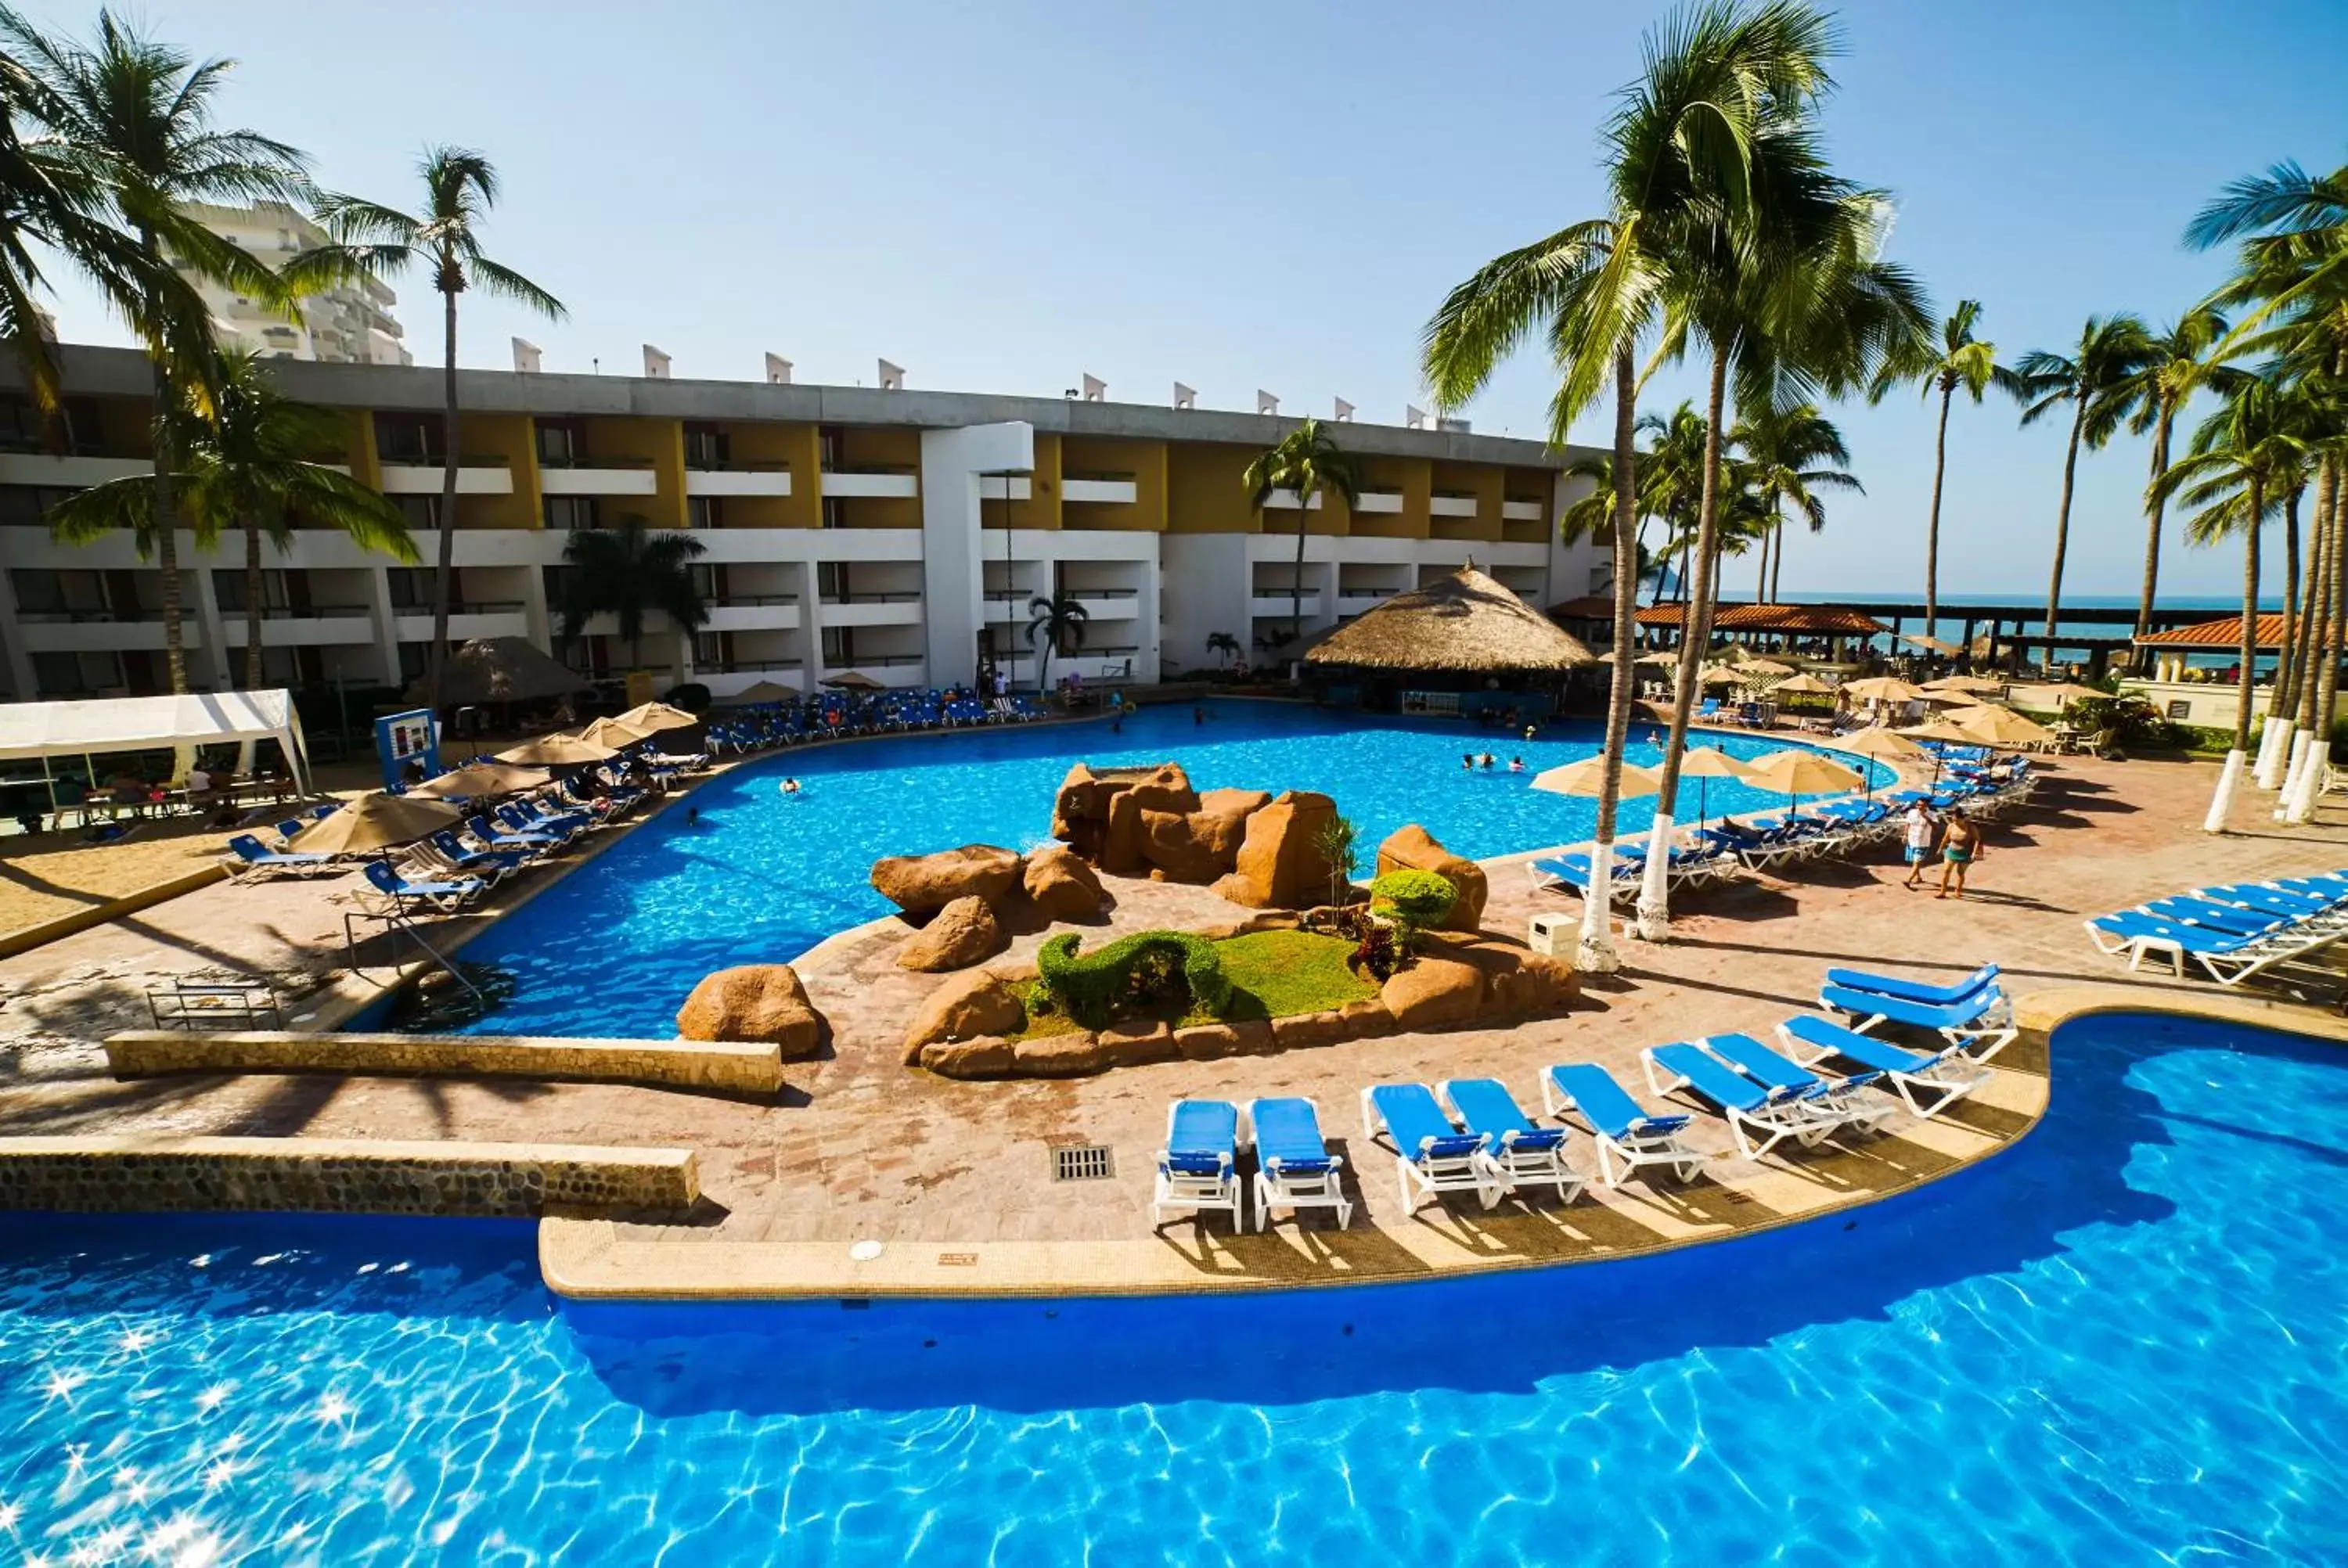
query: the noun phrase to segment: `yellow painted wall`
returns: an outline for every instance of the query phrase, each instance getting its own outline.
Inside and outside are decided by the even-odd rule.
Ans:
[[[342,441],[344,457],[357,482],[371,488],[381,488],[381,464],[373,415],[365,411],[350,411],[343,416],[347,431]]]
[[[1505,470],[1505,499],[1535,500],[1541,507],[1541,518],[1529,521],[1504,521],[1501,538],[1515,542],[1545,543],[1558,523],[1555,503],[1555,477],[1547,470],[1510,467]]]
[[[1498,466],[1480,464],[1438,463],[1431,465],[1430,497],[1432,489],[1463,490],[1474,493],[1478,511],[1473,518],[1429,516],[1431,532],[1437,538],[1498,540],[1501,536],[1501,502],[1505,486],[1505,470]]]
[[[1029,476],[1029,498],[1007,502],[1009,526],[1016,529],[1057,530],[1063,527],[1061,484],[1063,473],[1063,442],[1057,435],[1040,431],[1034,436],[1034,467]],[[1000,529],[1005,527],[1006,502],[983,498],[981,506],[982,528]],[[989,482],[982,480],[983,493]]]
[[[1178,533],[1231,532],[1250,533],[1263,531],[1241,477],[1249,463],[1258,455],[1258,449],[1243,446],[1183,442],[1169,444],[1169,494],[1167,531]]]
[[[1168,443],[1160,441],[1071,437],[1066,442],[1062,460],[1063,477],[1089,477],[1130,474],[1136,486],[1136,499],[1133,503],[1062,502],[1063,526],[1072,528],[1163,531],[1168,528]]]
[[[1427,460],[1366,454],[1360,459],[1365,490],[1397,488],[1403,493],[1403,509],[1398,513],[1355,512],[1349,532],[1363,537],[1424,538],[1429,536],[1428,501],[1432,486],[1432,466]]]
[[[725,422],[718,426],[728,437],[731,460],[737,467],[782,463],[789,468],[793,494],[783,497],[726,497],[720,508],[725,527],[784,528],[819,528],[821,524],[821,492],[819,432],[815,425],[752,422]]]
[[[842,468],[878,468],[918,473],[920,459],[920,431],[911,429],[848,426],[842,430],[838,461]],[[916,498],[852,497],[842,500],[843,526],[858,528],[918,528],[921,525],[921,501]]]
[[[462,528],[542,528],[541,497],[535,452],[534,421],[526,415],[466,413],[461,415],[458,433],[464,464],[473,466],[477,458],[501,459],[511,474],[513,490],[508,495],[459,495],[457,506],[457,525]]]
[[[683,425],[679,420],[624,417],[604,417],[585,419],[585,466],[650,467],[657,477],[658,491],[654,496],[602,497],[602,507],[607,524],[629,517],[642,517],[648,527],[660,529],[683,529],[686,525],[685,503]]]

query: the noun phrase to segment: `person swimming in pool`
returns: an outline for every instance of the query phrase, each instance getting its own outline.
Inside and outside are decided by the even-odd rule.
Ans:
[[[794,777],[786,777],[779,785],[779,793],[785,796],[798,796],[801,792],[801,784]]]
[[[1512,756],[1507,770],[1513,774],[1519,774],[1526,771],[1527,765],[1521,756]]]
[[[1475,766],[1475,758],[1473,753],[1463,753],[1462,760],[1462,771],[1473,773]]]
[[[1481,767],[1487,770],[1492,769],[1496,764],[1497,760],[1493,753],[1485,751],[1478,759]]]

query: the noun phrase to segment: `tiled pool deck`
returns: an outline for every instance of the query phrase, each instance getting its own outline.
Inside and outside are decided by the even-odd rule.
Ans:
[[[699,1151],[705,1214],[686,1226],[551,1221],[541,1234],[550,1278],[579,1292],[839,1295],[1184,1289],[1413,1277],[1438,1270],[1593,1259],[1707,1239],[1866,1203],[1997,1152],[2035,1122],[2050,1090],[2042,1036],[2029,1035],[1997,1059],[1993,1081],[1938,1123],[1901,1119],[1853,1148],[1747,1163],[1725,1157],[1697,1184],[1635,1182],[1561,1208],[1545,1198],[1483,1212],[1469,1199],[1402,1214],[1391,1153],[1361,1135],[1354,1100],[1365,1083],[1491,1074],[1537,1108],[1539,1071],[1553,1061],[1599,1061],[1635,1087],[1643,1046],[1736,1029],[1767,1037],[1776,1020],[1812,1006],[1820,970],[1838,962],[1943,978],[1997,960],[2029,1015],[2060,1005],[2059,989],[2105,984],[2148,1007],[2215,993],[2149,973],[2133,976],[2087,946],[2081,918],[2188,885],[2348,864],[2348,812],[2302,827],[2256,826],[2214,840],[2197,827],[2215,772],[2205,764],[2060,762],[2031,807],[1993,826],[1973,894],[1960,903],[1904,890],[1889,853],[1854,865],[1826,861],[1690,897],[1667,947],[1628,946],[1622,975],[1594,979],[1570,1015],[1508,1029],[1403,1035],[1275,1056],[1132,1068],[1089,1079],[963,1083],[901,1067],[902,1020],[934,980],[896,969],[880,932],[836,938],[804,967],[810,991],[836,1023],[833,1055],[788,1068],[788,1090],[774,1105],[615,1085],[289,1076],[112,1081],[86,1040],[144,1020],[137,991],[147,972],[206,966],[324,968],[340,955],[339,911],[321,886],[215,887],[0,965],[0,1135],[164,1132],[692,1146]],[[1320,1217],[1235,1239],[1224,1220],[1150,1226],[1150,1164],[1171,1099],[1312,1094],[1361,1205],[1346,1231]],[[1121,883],[1118,927],[1231,919],[1234,910],[1200,889]],[[1574,905],[1531,889],[1518,862],[1495,862],[1488,927],[1518,935],[1535,908]],[[1065,1141],[1108,1143],[1117,1165],[1109,1181],[1054,1183],[1047,1151]],[[2287,1028],[2322,1028],[2322,1009],[2250,999],[2248,1009]],[[1700,1114],[1694,1141],[1725,1153],[1725,1127]],[[857,1242],[881,1244],[878,1257],[851,1259]]]

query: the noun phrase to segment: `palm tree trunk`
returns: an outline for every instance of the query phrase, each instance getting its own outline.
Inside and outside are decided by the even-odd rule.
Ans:
[[[176,395],[160,361],[150,361],[155,415],[152,442],[155,472],[154,535],[155,558],[160,575],[160,595],[169,691],[175,695],[189,692],[184,648],[184,612],[178,559],[176,507],[172,478],[177,455],[170,438],[169,425]],[[215,679],[225,678],[224,661],[214,652]],[[152,250],[153,237],[142,231],[142,243]]]
[[[245,541],[244,580],[245,584],[247,643],[245,658],[245,688],[253,692],[262,689],[263,682],[263,626],[262,545],[261,531],[257,519],[249,519],[244,528]]]
[[[2327,609],[2327,628],[2319,665],[2316,708],[2309,727],[2320,757],[2328,759],[2336,711],[2337,678],[2343,648],[2343,630],[2348,630],[2348,570],[2343,570],[2343,554],[2348,551],[2348,485],[2338,472],[2341,460],[2335,457],[2330,465],[2333,472],[2329,521],[2326,526],[2328,544],[2323,591]]]
[[[1941,396],[1937,428],[1933,480],[1929,511],[1925,589],[1925,636],[1937,636],[1937,574],[1939,531],[1945,468],[1946,435],[1954,384],[1952,378],[1944,376],[1941,382]]]
[[[441,700],[452,596],[457,494],[460,462],[459,406],[457,373],[458,296],[455,290],[444,287],[444,474],[438,525],[439,536],[434,586],[432,638],[427,652],[427,702],[437,714]]]
[[[1661,771],[1654,828],[1639,907],[1640,933],[1650,941],[1668,938],[1668,897],[1669,839],[1685,737],[1692,718],[1701,661],[1708,645],[1717,554],[1721,455],[1727,364],[1725,344],[1715,343],[1707,397],[1707,419],[1702,492],[1694,556],[1695,574],[1678,665],[1671,724]]]
[[[1767,602],[1767,588],[1772,542],[1776,536],[1774,524],[1772,529],[1763,534],[1758,553],[1755,601],[1756,605]]]
[[[1772,535],[1776,545],[1772,553],[1767,602],[1774,604],[1780,602],[1782,569],[1783,564],[1782,497],[1774,497]]]
[[[2287,714],[2294,706],[2299,672],[2305,663],[2298,645],[2301,634],[2300,625],[2301,503],[2303,487],[2295,487],[2288,492],[2284,511],[2285,528],[2284,602],[2284,626],[2271,713],[2279,717]]]
[[[1612,940],[1611,903],[1613,842],[1616,833],[1622,766],[1636,671],[1633,664],[1637,582],[1637,512],[1634,486],[1636,368],[1631,351],[1625,347],[1616,354],[1612,474],[1615,491],[1612,525],[1615,559],[1612,668],[1601,777],[1591,855],[1592,884],[1586,902],[1578,955],[1580,968],[1590,972],[1612,972],[1621,966]]]
[[[2166,493],[2155,488],[2149,511],[2140,598],[2134,635],[2139,640],[2148,635],[2157,596],[2159,562],[2165,522]],[[2156,422],[2151,457],[2151,476],[2156,482],[2168,471],[2174,410],[2165,400]],[[2150,656],[2139,643],[2132,649],[2132,663],[2139,670]]]
[[[2325,649],[2336,641],[2338,633],[2332,612],[2333,596],[2328,587],[2337,568],[2334,559],[2341,544],[2336,516],[2338,477],[2336,459],[2326,458],[2320,466],[2313,524],[2313,543],[2310,550],[2304,595],[2307,624],[2301,632],[2305,644],[2299,684],[2298,728],[2313,735],[2316,730],[2315,719],[2325,663]]]
[[[2247,753],[2250,731],[2257,643],[2256,631],[2260,579],[2260,538],[2263,497],[2260,479],[2254,471],[2249,483],[2244,552],[2244,591],[2240,647],[2240,664],[2238,683],[2238,712],[2232,750],[2237,753]]]
[[[1301,612],[1302,578],[1305,551],[1309,497],[1301,486],[1297,491],[1298,504],[1298,519],[1292,583],[1292,634],[1301,644],[1302,637]]]
[[[2053,666],[2061,591],[2066,557],[2068,519],[2073,498],[2076,459],[2082,438],[2086,401],[2083,395],[2079,399],[2067,446],[2057,521],[2044,631],[2048,641],[2044,656],[2049,671]]]

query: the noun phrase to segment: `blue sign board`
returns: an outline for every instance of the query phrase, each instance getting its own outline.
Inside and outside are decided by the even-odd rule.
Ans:
[[[427,778],[441,773],[438,751],[438,727],[433,711],[427,708],[381,717],[375,721],[376,742],[386,787],[421,777]]]

